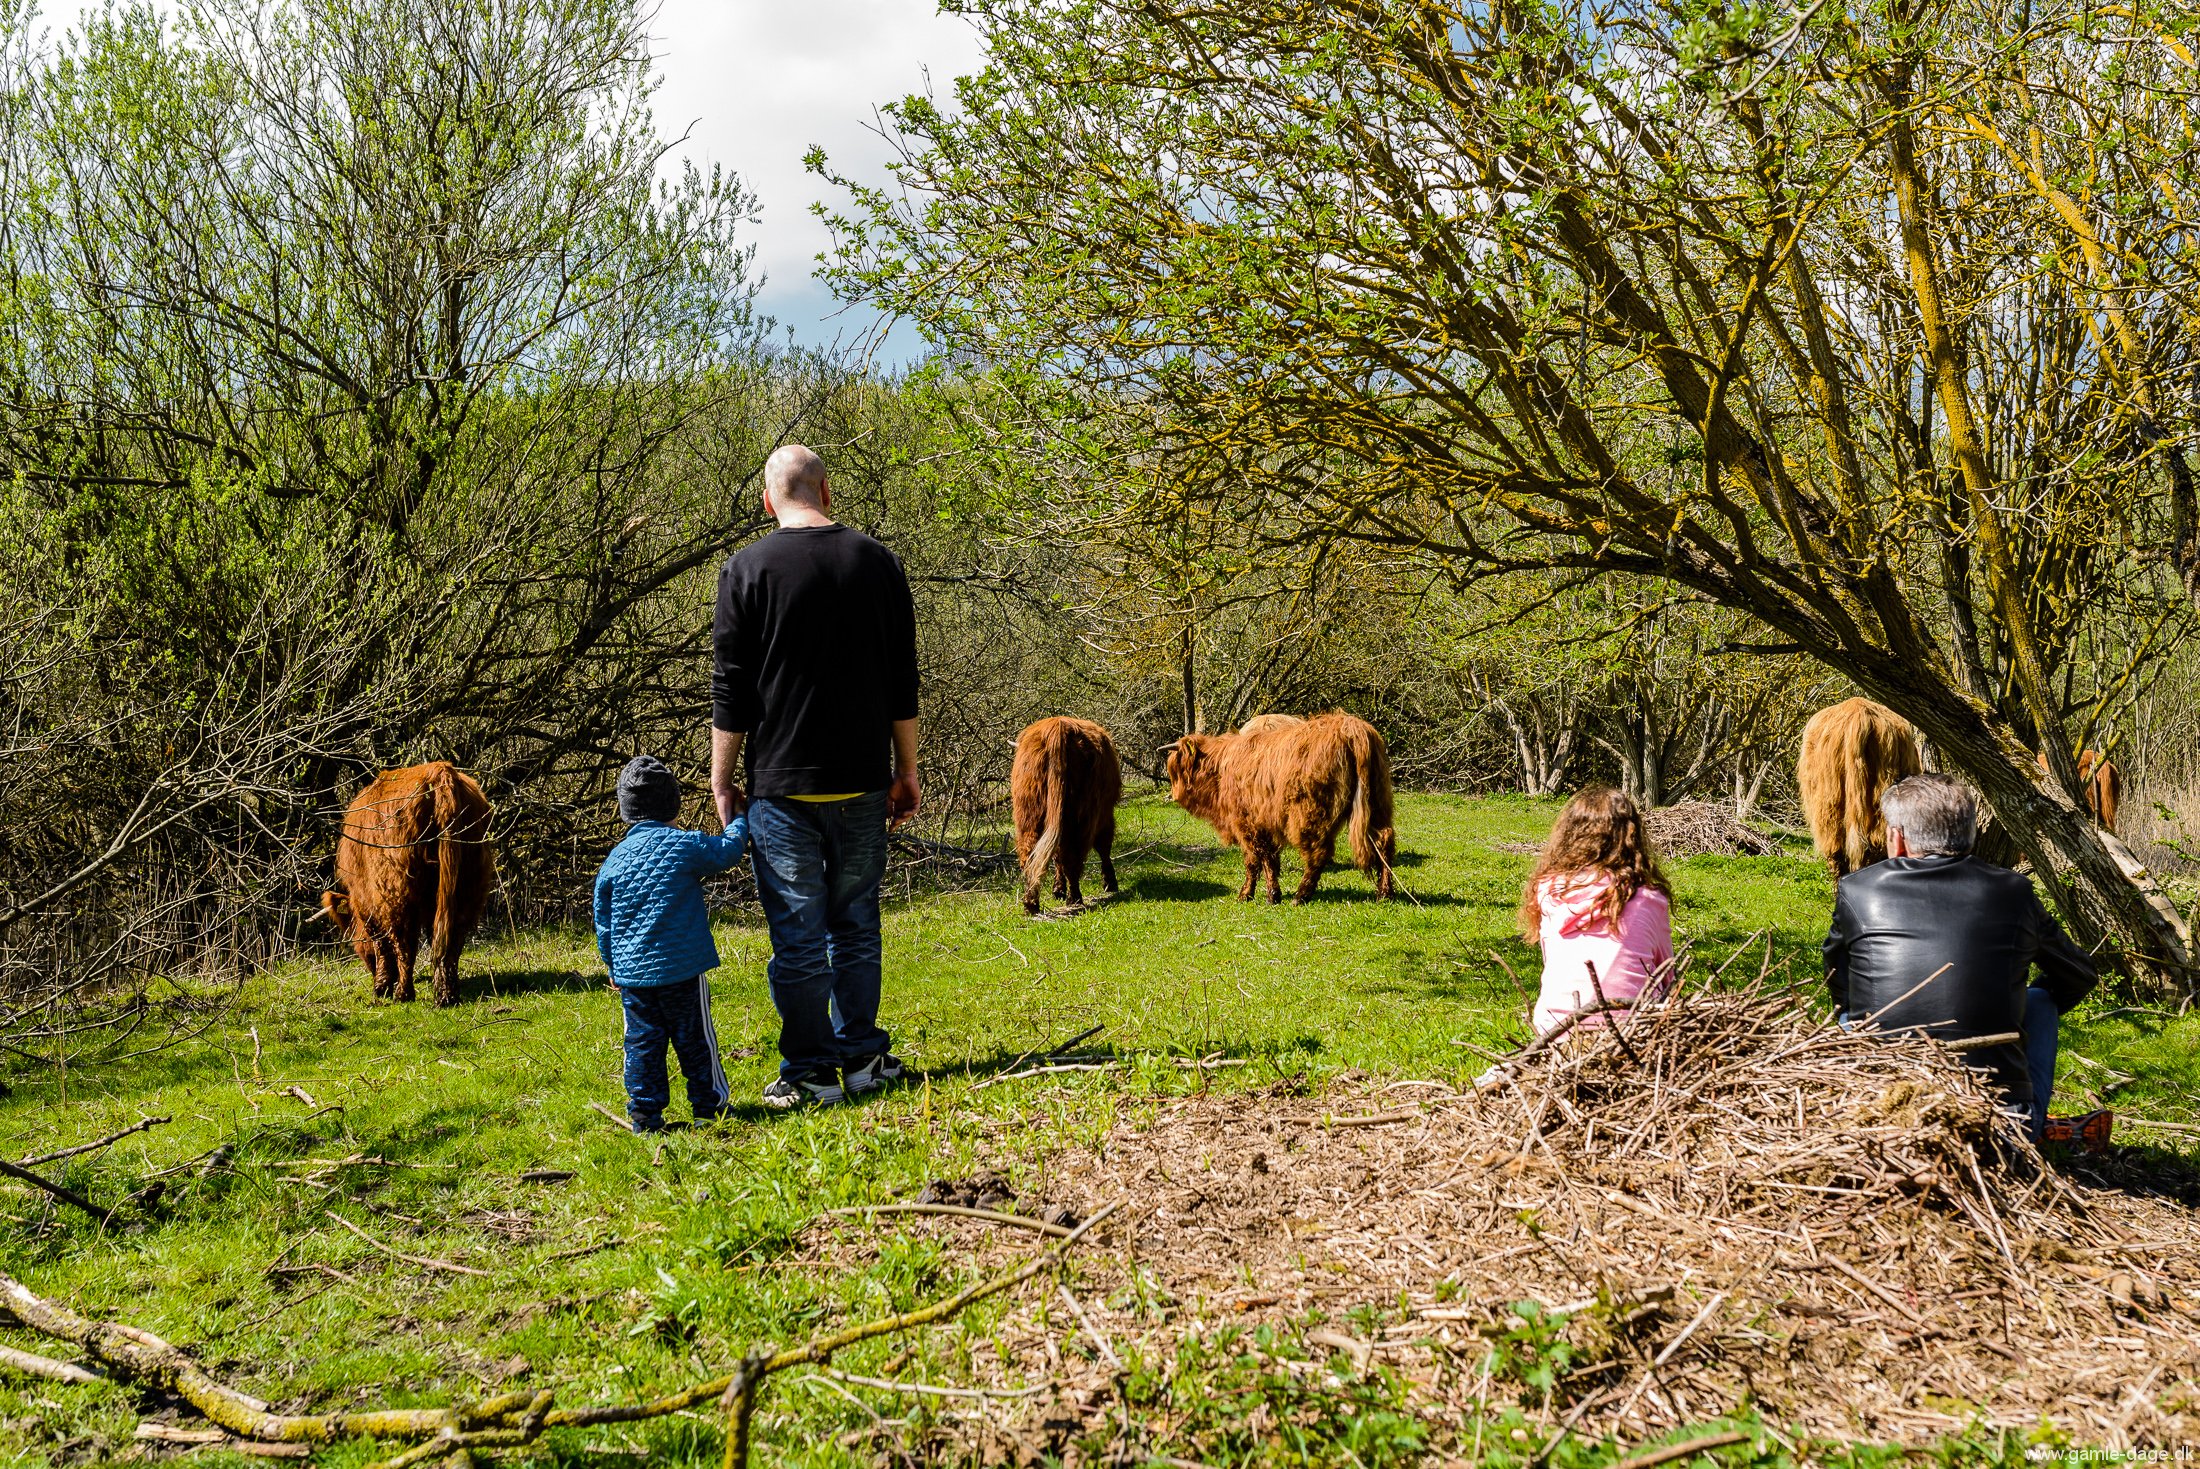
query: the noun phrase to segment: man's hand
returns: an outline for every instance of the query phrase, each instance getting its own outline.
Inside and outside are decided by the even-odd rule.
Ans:
[[[897,828],[917,813],[921,804],[920,781],[917,773],[913,768],[904,770],[895,777],[889,791],[889,829]]]
[[[891,727],[895,776],[889,791],[889,830],[902,824],[918,812],[921,802],[920,786],[917,771],[917,720],[913,718],[894,721]]]
[[[712,788],[722,828],[730,826],[734,818],[745,810],[748,803],[745,791],[738,781],[739,757],[746,735],[713,728],[711,740],[712,753],[711,770]]]

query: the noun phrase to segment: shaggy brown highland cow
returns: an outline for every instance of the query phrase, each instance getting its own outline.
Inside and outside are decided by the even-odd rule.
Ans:
[[[2112,833],[2116,830],[2116,817],[2121,795],[2121,769],[2095,749],[2081,751],[2078,763],[2078,776],[2084,787],[2086,806],[2098,824]],[[2044,772],[2050,768],[2045,753],[2037,757],[2039,766]]]
[[[1112,896],[1119,890],[1112,860],[1115,807],[1122,793],[1119,756],[1107,731],[1096,723],[1068,717],[1050,717],[1031,724],[1018,737],[1011,777],[1011,794],[1026,913],[1039,913],[1039,890],[1050,863],[1055,871],[1054,895],[1074,903],[1082,903],[1081,883],[1089,851],[1097,853],[1105,891]]]
[[[1879,802],[1888,786],[1923,769],[1917,741],[1910,725],[1893,711],[1866,698],[1853,698],[1819,711],[1805,726],[1797,769],[1799,794],[1816,850],[1837,878],[1886,858],[1886,830]]]
[[[347,808],[336,855],[334,890],[324,892],[321,914],[339,927],[368,968],[376,998],[415,999],[413,964],[423,930],[430,931],[434,1002],[442,1007],[456,1002],[459,959],[497,884],[489,834],[491,807],[477,783],[445,761],[383,772]]]
[[[1270,902],[1280,901],[1280,851],[1287,844],[1299,847],[1305,868],[1293,901],[1303,903],[1313,895],[1323,869],[1333,860],[1336,837],[1349,819],[1354,864],[1375,877],[1378,898],[1392,895],[1395,852],[1392,785],[1384,742],[1371,725],[1349,714],[1334,712],[1260,734],[1187,735],[1167,750],[1172,797],[1184,810],[1209,822],[1225,840],[1243,850],[1246,876],[1238,897],[1249,900],[1264,872]]]

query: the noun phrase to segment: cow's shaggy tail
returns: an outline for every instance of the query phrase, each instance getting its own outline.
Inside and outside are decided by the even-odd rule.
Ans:
[[[1378,732],[1361,722],[1346,735],[1356,774],[1350,825],[1350,838],[1355,866],[1376,875],[1379,896],[1387,898],[1392,892],[1392,868],[1395,856],[1394,793],[1386,749]]]
[[[1047,730],[1045,747],[1041,753],[1040,773],[1046,784],[1042,830],[1022,868],[1024,899],[1027,907],[1036,904],[1048,867],[1052,864],[1059,846],[1064,819],[1069,730],[1058,721]]]
[[[431,958],[440,966],[451,938],[453,910],[467,854],[463,851],[464,837],[459,830],[464,820],[456,787],[457,773],[452,764],[436,764],[426,783],[431,794],[433,818],[437,829],[437,890],[431,941]]]

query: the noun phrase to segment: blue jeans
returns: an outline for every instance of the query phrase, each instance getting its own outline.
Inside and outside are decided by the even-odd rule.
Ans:
[[[2047,991],[2036,986],[2028,988],[2023,1022],[2024,1046],[2033,1095],[2030,1107],[2031,1133],[2037,1143],[2043,1135],[2054,1081],[2059,1044],[2059,1012]]]
[[[625,1052],[624,1075],[629,1114],[638,1130],[655,1130],[662,1127],[662,1115],[670,1094],[665,1056],[668,1047],[677,1054],[695,1119],[711,1119],[723,1113],[730,1099],[710,1009],[708,974],[687,981],[669,984],[621,986],[625,1020]]]
[[[888,799],[882,790],[831,804],[756,797],[748,808],[754,871],[774,950],[768,969],[772,998],[781,1018],[782,1077],[795,1081],[858,1065],[889,1048],[889,1035],[876,1024],[882,981],[880,887],[886,866]]]

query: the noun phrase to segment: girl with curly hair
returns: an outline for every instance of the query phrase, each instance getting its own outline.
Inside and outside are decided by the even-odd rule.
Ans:
[[[1532,1016],[1537,1033],[1547,1033],[1571,1012],[1597,1004],[1599,988],[1606,1002],[1620,1008],[1661,995],[1671,979],[1673,955],[1668,884],[1648,841],[1640,811],[1629,796],[1608,787],[1590,787],[1575,795],[1561,812],[1525,888],[1518,915],[1521,937],[1543,951],[1541,991]],[[1602,1015],[1582,1018],[1581,1025],[1602,1024]]]

